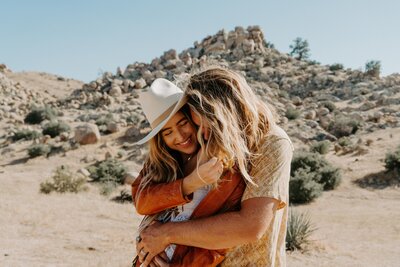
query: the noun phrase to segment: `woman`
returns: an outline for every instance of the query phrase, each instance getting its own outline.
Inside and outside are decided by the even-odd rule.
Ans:
[[[143,240],[138,247],[148,252],[152,255],[156,255],[171,243],[210,249],[230,248],[221,266],[285,266],[285,241],[288,200],[288,187],[290,175],[290,165],[293,151],[293,147],[289,138],[285,132],[275,124],[271,111],[254,93],[243,77],[235,72],[224,68],[212,67],[191,76],[187,84],[185,94],[187,95],[193,121],[198,125],[205,138],[208,138],[206,150],[220,145],[228,159],[236,163],[241,173],[248,183],[241,201],[241,207],[238,211],[221,214],[199,220],[193,220],[179,223],[169,222],[162,225],[151,225],[141,233]],[[148,264],[146,259],[144,266]]]
[[[199,148],[196,129],[190,120],[188,108],[182,91],[172,83],[164,79],[156,79],[149,90],[141,94],[139,99],[143,110],[153,129],[149,134],[138,143],[149,141],[150,147],[149,156],[139,176],[132,186],[132,194],[137,211],[141,214],[147,215],[142,222],[139,229],[139,233],[148,226],[157,222],[180,221],[208,216],[221,212],[238,209],[240,201],[245,185],[239,173],[235,171],[234,164],[230,163],[223,151],[219,151],[217,147],[203,150]],[[166,255],[162,253],[154,258],[154,263],[168,261],[171,266],[215,266],[223,260],[223,250],[215,251],[191,247],[170,245],[165,249]],[[144,250],[138,250],[138,260],[143,261],[147,256]],[[203,137],[199,135],[200,144],[204,144]],[[137,240],[140,245],[141,239],[140,234]],[[222,160],[217,160],[216,155]],[[216,188],[209,186],[214,184]],[[225,161],[224,166],[221,161]]]

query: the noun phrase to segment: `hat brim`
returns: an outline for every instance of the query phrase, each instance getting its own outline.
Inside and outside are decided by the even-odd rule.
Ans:
[[[182,96],[175,105],[174,109],[171,112],[168,116],[167,118],[162,121],[145,136],[145,137],[138,141],[133,144],[135,144],[139,145],[143,144],[147,142],[156,135],[175,114],[187,103],[187,98],[182,92]]]

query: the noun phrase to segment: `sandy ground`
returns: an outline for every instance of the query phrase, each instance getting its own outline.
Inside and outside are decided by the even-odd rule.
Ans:
[[[89,191],[76,194],[56,194],[44,195],[39,193],[39,184],[51,176],[52,171],[58,166],[67,165],[75,170],[87,166],[81,160],[87,156],[104,157],[105,150],[101,147],[104,142],[113,142],[119,135],[109,135],[100,144],[84,146],[77,150],[67,152],[65,156],[59,155],[47,158],[26,159],[26,149],[31,142],[18,142],[12,145],[15,151],[0,155],[0,266],[129,266],[134,252],[134,241],[137,226],[140,220],[131,204],[122,204],[111,201],[109,197],[100,196],[97,186],[89,185]],[[317,230],[312,237],[312,242],[306,252],[293,252],[288,254],[288,266],[399,266],[400,258],[400,188],[395,185],[388,185],[360,187],[355,181],[360,179],[365,180],[374,176],[385,177],[383,163],[386,152],[400,145],[400,129],[385,129],[363,136],[364,141],[369,138],[374,141],[365,155],[357,156],[350,154],[336,156],[332,150],[327,156],[328,160],[343,170],[343,181],[337,190],[326,192],[312,204],[294,207],[295,210],[308,211]],[[13,74],[13,79],[37,90],[47,90],[56,97],[63,97],[80,86],[78,81],[60,81],[55,77],[47,77],[44,82],[40,74],[35,73],[27,75]],[[138,169],[132,164],[131,169]],[[129,185],[124,187],[129,191]]]
[[[82,166],[81,159],[88,155],[101,154],[100,144],[86,146],[78,150],[67,152],[66,156],[59,156],[24,160],[26,153],[24,149],[28,142],[18,144],[22,151],[15,151],[13,156],[1,159],[0,216],[0,266],[25,266],[28,261],[30,266],[128,266],[134,251],[134,240],[136,228],[140,219],[131,204],[120,204],[100,195],[97,187],[90,185],[89,191],[77,194],[56,194],[44,195],[39,193],[39,184],[50,176],[55,167],[63,164],[77,169]],[[396,266],[400,257],[400,208],[400,197],[399,188],[392,186],[379,189],[370,187],[362,188],[352,182],[371,173],[380,173],[384,168],[380,159],[384,158],[384,152],[400,142],[389,136],[400,136],[400,129],[391,129],[373,133],[369,138],[380,140],[373,143],[368,154],[356,157],[351,155],[337,156],[331,152],[328,156],[329,160],[344,170],[344,181],[337,190],[326,192],[312,204],[294,207],[296,209],[308,212],[317,228],[308,251],[289,253],[287,266]]]

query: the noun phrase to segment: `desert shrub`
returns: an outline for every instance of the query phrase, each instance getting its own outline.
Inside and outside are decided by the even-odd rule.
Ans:
[[[353,118],[351,118],[343,116],[336,116],[334,120],[328,125],[328,131],[332,134],[339,138],[344,136],[348,136],[357,132],[361,124],[361,122]]]
[[[330,65],[329,70],[331,71],[335,71],[344,69],[344,68],[343,64],[337,63]]]
[[[385,167],[387,170],[388,171],[396,171],[400,176],[400,146],[399,146],[396,151],[389,153],[386,154],[385,161]]]
[[[96,182],[107,183],[111,183],[115,185],[119,184],[123,184],[125,175],[127,171],[125,166],[122,163],[115,159],[109,159],[99,162],[94,165],[89,167],[88,169],[90,173],[90,177]]]
[[[303,249],[305,245],[309,244],[310,240],[309,239],[311,235],[316,229],[311,222],[310,216],[306,213],[297,213],[291,208],[289,211],[286,239],[286,249],[292,251],[298,249]]]
[[[310,148],[310,152],[316,152],[320,154],[327,154],[329,150],[330,146],[330,141],[326,140],[322,141],[321,141],[313,143]]]
[[[129,191],[125,190],[121,190],[119,195],[113,198],[112,200],[119,203],[132,202],[132,195]]]
[[[70,128],[66,123],[55,121],[54,121],[46,124],[43,128],[43,129],[42,133],[45,135],[50,135],[52,138],[57,136],[61,133],[63,132],[67,132],[71,129]]]
[[[41,133],[37,131],[33,130],[26,129],[22,129],[15,132],[13,136],[11,137],[13,141],[17,141],[22,139],[27,140],[32,140],[40,137],[41,135]]]
[[[370,76],[379,78],[380,73],[381,69],[381,65],[380,61],[372,60],[370,61],[368,61],[365,65],[365,73]]]
[[[289,97],[289,93],[286,91],[282,90],[278,90],[278,96],[283,98],[288,99]]]
[[[114,117],[112,113],[109,113],[105,115],[104,114],[99,117],[95,122],[98,127],[99,131],[104,134],[108,134],[109,133],[107,127],[108,124],[114,121]]]
[[[340,184],[341,180],[341,174],[339,169],[331,166],[326,166],[320,170],[320,174],[319,182],[323,185],[323,189],[324,191],[336,189],[335,188]]]
[[[297,37],[294,41],[293,39],[293,44],[288,47],[291,49],[290,55],[295,57],[296,59],[300,60],[304,59],[308,59],[310,56],[310,51],[308,41],[303,39],[299,37]]]
[[[53,120],[57,115],[57,111],[48,106],[44,106],[46,107],[33,107],[31,111],[27,114],[24,120],[25,123],[32,124],[38,124],[47,119],[48,120]]]
[[[346,137],[342,137],[338,139],[338,144],[343,147],[347,147],[353,145],[352,140],[351,142],[350,138]]]
[[[300,111],[294,108],[290,108],[290,106],[286,111],[285,115],[289,120],[293,120],[298,118],[300,115]]]
[[[112,113],[109,113],[105,115],[101,115],[95,122],[97,126],[100,126],[109,124],[109,123],[114,121],[114,117]]]
[[[336,105],[331,101],[322,101],[320,104],[320,106],[327,108],[330,112],[332,112],[336,109]]]
[[[48,194],[54,191],[60,193],[71,192],[76,193],[88,189],[85,185],[86,179],[82,177],[77,177],[70,171],[68,167],[60,166],[55,171],[53,175],[51,180],[46,181],[40,184],[40,192],[43,193]]]
[[[49,146],[45,144],[35,144],[28,148],[28,154],[30,158],[39,157],[37,156],[47,155],[51,150],[50,146]]]
[[[319,154],[309,152],[299,151],[294,155],[291,165],[291,176],[289,190],[290,201],[294,203],[307,203],[320,196],[323,190],[330,190],[335,188],[340,184],[341,176],[339,169],[334,167]]]
[[[321,195],[323,190],[323,185],[315,181],[316,180],[315,176],[316,176],[314,172],[311,172],[309,168],[302,168],[295,171],[292,178],[290,179],[289,192],[290,202],[295,203],[301,204],[310,202]]]

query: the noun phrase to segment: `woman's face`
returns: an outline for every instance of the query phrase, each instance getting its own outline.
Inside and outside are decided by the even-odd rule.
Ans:
[[[206,120],[201,120],[203,119],[197,114],[191,108],[190,111],[192,120],[196,125],[200,127],[202,121],[203,121],[203,123],[201,131],[205,140],[208,140],[209,136],[209,126]]]
[[[164,141],[169,148],[177,151],[181,153],[190,155],[196,152],[198,145],[196,135],[196,130],[194,126],[181,111],[178,111],[167,123],[162,129],[160,133]]]

